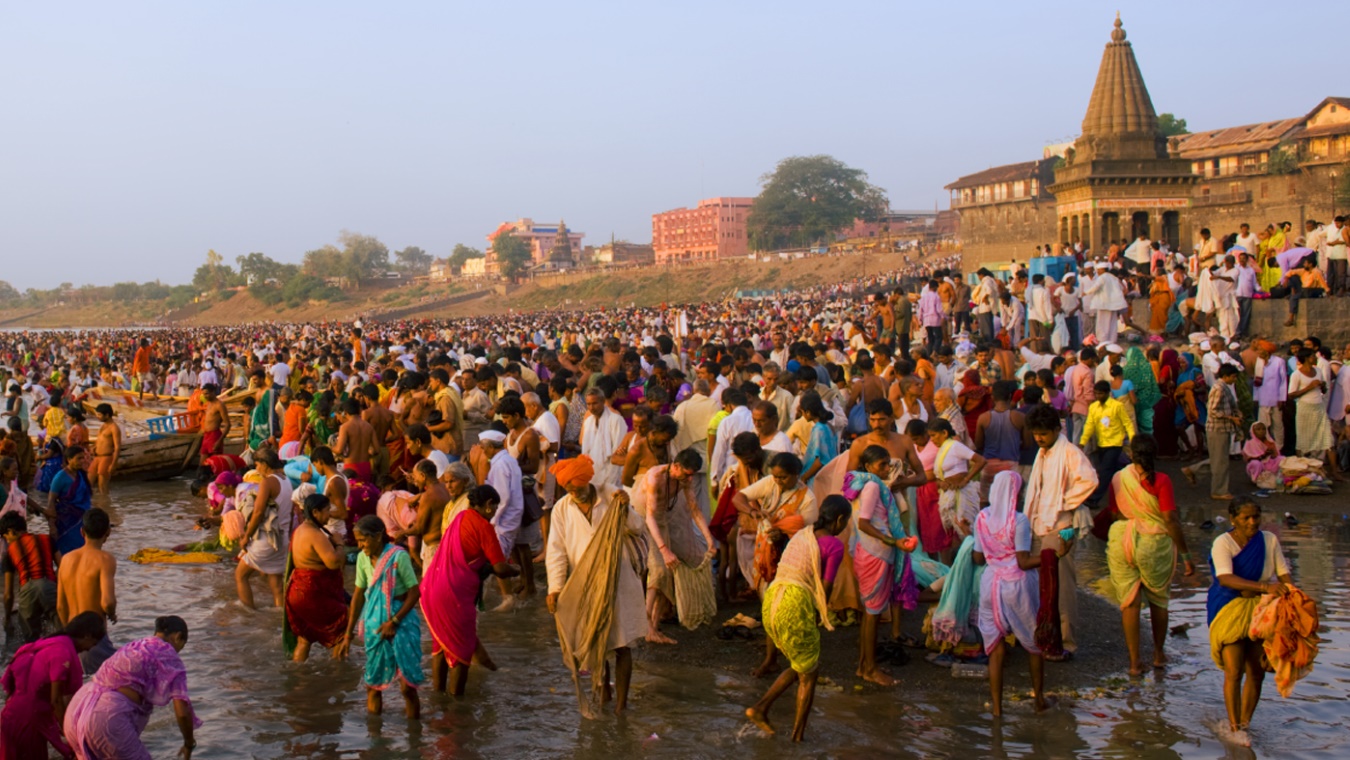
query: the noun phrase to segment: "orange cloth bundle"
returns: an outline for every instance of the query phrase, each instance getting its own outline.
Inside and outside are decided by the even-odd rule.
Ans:
[[[1249,632],[1249,638],[1262,641],[1266,657],[1275,674],[1276,685],[1281,695],[1287,698],[1292,692],[1294,684],[1312,671],[1313,662],[1318,652],[1320,639],[1317,634],[1319,618],[1315,602],[1299,589],[1290,585],[1288,594],[1282,597],[1267,594],[1262,598],[1253,612]]]

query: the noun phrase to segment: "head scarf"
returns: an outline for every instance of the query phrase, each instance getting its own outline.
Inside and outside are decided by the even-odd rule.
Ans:
[[[996,539],[996,547],[1014,547],[1014,542],[1018,496],[1022,485],[1022,478],[1016,470],[1006,470],[996,475],[990,488],[989,501],[983,525],[989,536]],[[983,537],[982,541],[990,552],[994,550]]]
[[[1123,368],[1123,377],[1133,384],[1138,406],[1144,409],[1152,409],[1160,399],[1162,395],[1149,363],[1143,351],[1138,346],[1133,346],[1128,351]]]
[[[559,461],[550,468],[550,472],[555,476],[558,485],[564,489],[584,485],[590,483],[594,475],[594,465],[592,459],[584,454],[580,456]]]
[[[1249,436],[1243,447],[1243,455],[1254,458],[1260,458],[1272,453],[1278,453],[1275,442],[1268,429],[1265,438],[1258,438],[1254,432],[1254,428],[1258,422],[1253,422],[1249,427]]]
[[[1177,382],[1181,372],[1181,367],[1178,352],[1170,348],[1163,351],[1160,358],[1160,378],[1162,374],[1161,370],[1168,370],[1168,380],[1173,383]]]

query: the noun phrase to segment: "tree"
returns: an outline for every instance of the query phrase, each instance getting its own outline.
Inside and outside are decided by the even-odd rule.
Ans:
[[[240,273],[249,285],[263,285],[270,279],[276,279],[282,282],[285,271],[284,265],[259,252],[252,252],[245,256],[240,256],[236,258]]]
[[[405,273],[412,275],[426,275],[433,261],[432,256],[419,247],[409,246],[397,252],[395,256],[399,268]]]
[[[361,282],[380,277],[389,269],[389,253],[387,247],[375,237],[343,230],[339,235],[339,242],[342,247],[343,260],[340,274],[346,277],[355,285],[359,286]]]
[[[304,273],[320,277],[341,276],[341,271],[343,267],[343,252],[335,246],[327,245],[321,248],[309,251],[304,254],[302,269]]]
[[[1185,118],[1177,118],[1173,113],[1163,113],[1158,116],[1158,125],[1160,133],[1164,137],[1168,137],[1189,134]]]
[[[1267,171],[1273,175],[1287,175],[1297,171],[1299,163],[1296,146],[1287,142],[1281,142],[1269,151],[1267,161]]]
[[[866,173],[826,155],[782,159],[773,172],[761,176],[762,191],[752,206],[747,222],[750,246],[757,250],[771,250],[788,247],[802,247],[824,240],[858,220],[873,221],[881,217],[889,205],[884,190],[868,183]]]
[[[10,303],[19,300],[22,296],[19,291],[12,286],[9,282],[0,279],[0,303]]]
[[[528,243],[514,234],[512,230],[505,230],[498,234],[493,241],[492,247],[497,259],[501,275],[509,280],[516,281],[532,260],[532,254]]]
[[[462,244],[456,244],[449,259],[449,264],[451,271],[456,272],[460,271],[467,260],[472,259],[483,258],[485,254],[481,250],[468,246]]]

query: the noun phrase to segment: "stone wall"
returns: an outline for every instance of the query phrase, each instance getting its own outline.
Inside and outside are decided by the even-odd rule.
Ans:
[[[1218,239],[1231,232],[1237,232],[1240,224],[1246,222],[1256,231],[1271,223],[1293,222],[1295,235],[1303,234],[1303,220],[1314,219],[1326,224],[1332,220],[1332,164],[1307,168],[1288,175],[1243,175],[1207,179],[1197,185],[1193,207],[1186,212],[1192,234],[1197,242],[1200,228],[1209,227]],[[1213,200],[1237,198],[1239,202],[1208,206],[1202,191],[1208,187]],[[1350,211],[1341,205],[1335,212],[1342,215]],[[1341,166],[1340,170],[1343,174],[1347,167]]]
[[[1053,201],[1042,201],[1036,205],[1025,199],[1015,201],[966,206],[957,208],[960,218],[958,236],[962,244],[963,268],[970,271],[987,264],[1005,264],[1015,259],[1024,262],[1033,255],[1033,246],[1053,245],[1058,239],[1056,208]]]
[[[1350,342],[1350,298],[1324,298],[1300,301],[1299,315],[1293,327],[1283,326],[1288,314],[1288,301],[1284,299],[1259,300],[1253,303],[1249,335],[1244,341],[1259,337],[1283,345],[1296,338],[1315,336],[1337,353]],[[1148,299],[1138,299],[1133,302],[1132,323],[1146,331],[1150,317]]]

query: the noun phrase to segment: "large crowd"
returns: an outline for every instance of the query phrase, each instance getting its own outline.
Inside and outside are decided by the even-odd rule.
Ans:
[[[462,695],[469,670],[497,668],[476,624],[485,596],[501,614],[542,591],[584,716],[627,709],[635,644],[674,645],[672,622],[690,630],[712,623],[720,606],[757,602],[767,650],[755,673],[775,680],[745,716],[767,733],[775,699],[795,688],[794,740],[804,737],[820,666],[823,627],[860,626],[856,676],[884,687],[895,682],[878,662],[880,628],[899,642],[905,614],[922,614],[935,660],[987,662],[993,715],[1001,715],[1004,660],[1015,646],[1028,656],[1037,710],[1047,709],[1043,662],[1072,660],[1078,644],[1075,548],[1093,534],[1104,544],[1132,676],[1166,666],[1167,604],[1175,571],[1196,572],[1161,459],[1186,458],[1185,478],[1209,469],[1211,498],[1226,503],[1229,524],[1210,551],[1209,634],[1234,740],[1244,742],[1269,661],[1282,693],[1310,669],[1317,608],[1295,585],[1274,534],[1262,531],[1260,502],[1230,495],[1229,456],[1239,456],[1256,493],[1329,491],[1341,477],[1350,366],[1313,336],[1281,346],[1247,335],[1244,301],[1288,287],[1292,311],[1319,275],[1344,284],[1345,255],[1318,258],[1332,235],[1297,246],[1279,229],[1223,249],[1205,232],[1197,254],[1183,258],[1148,240],[1077,255],[1076,272],[1059,277],[1021,267],[962,273],[960,255],[921,258],[903,269],[762,299],[642,308],[548,311],[464,319],[0,334],[7,436],[0,443],[6,625],[26,640],[4,670],[0,741],[3,757],[42,757],[49,743],[68,758],[148,758],[138,738],[153,707],[173,704],[189,758],[196,742],[185,668],[177,655],[189,638],[182,618],[160,617],[153,637],[114,646],[116,561],[102,547],[110,520],[91,498],[109,490],[125,432],[108,404],[87,422],[82,402],[104,389],[179,395],[200,416],[201,465],[192,483],[219,538],[200,548],[231,553],[240,603],[253,608],[257,580],[284,614],[283,646],[298,661],[320,646],[340,660],[359,650],[372,714],[395,686],[410,720],[420,718],[424,636],[432,639],[431,688]],[[1145,663],[1139,620],[1149,609],[1153,659]],[[1149,325],[1133,325],[1132,312],[1148,302]],[[227,401],[243,410],[244,430],[233,427]]]

